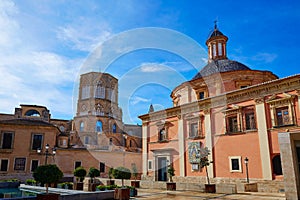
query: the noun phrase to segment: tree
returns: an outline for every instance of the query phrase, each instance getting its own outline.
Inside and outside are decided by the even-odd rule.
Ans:
[[[132,174],[136,182],[136,180],[138,175],[138,171],[137,167],[135,163],[133,163],[132,166]]]
[[[207,165],[208,167],[210,163],[211,163],[208,158],[208,156],[210,153],[209,149],[206,146],[205,148],[201,148],[199,149],[200,159],[200,166],[201,168],[205,167],[207,179],[208,184],[210,184],[210,182],[208,174]]]
[[[75,176],[80,179],[80,182],[82,182],[87,173],[87,172],[84,168],[80,166],[81,167],[77,167],[74,171],[73,173],[74,175]]]
[[[108,172],[109,179],[111,180],[112,176],[113,178],[113,173],[114,169],[115,168],[111,167]]]
[[[97,169],[93,167],[92,166],[89,170],[88,176],[91,177],[91,183],[94,183],[94,178],[100,176],[100,171]]]
[[[168,172],[170,178],[170,182],[174,182],[173,181],[172,177],[175,175],[175,170],[173,166],[171,165],[169,165],[168,168],[167,172]]]
[[[40,166],[34,171],[33,176],[36,181],[46,185],[46,193],[48,193],[48,188],[49,184],[58,182],[63,176],[63,172],[55,165],[51,164],[47,165],[42,165]]]
[[[130,179],[131,177],[131,173],[129,169],[124,167],[117,167],[117,168],[113,170],[113,176],[117,179],[122,179],[122,187],[124,187],[124,179]]]

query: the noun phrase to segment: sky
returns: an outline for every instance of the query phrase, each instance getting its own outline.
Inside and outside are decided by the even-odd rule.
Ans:
[[[123,119],[125,123],[141,124],[138,116],[147,113],[150,105],[154,105],[155,110],[167,108],[172,106],[170,95],[173,89],[181,83],[190,80],[205,64],[207,60],[206,40],[213,29],[216,19],[219,30],[229,38],[227,45],[227,55],[229,59],[238,61],[253,69],[271,71],[280,78],[300,73],[298,59],[300,52],[299,44],[300,20],[300,2],[295,0],[277,1],[258,0],[248,1],[238,1],[166,0],[54,0],[0,0],[0,113],[12,114],[15,108],[22,104],[42,105],[47,107],[50,111],[52,118],[72,119],[76,112],[76,104],[78,93],[78,79],[81,73],[92,71],[107,72],[119,79],[119,105],[123,111]]]

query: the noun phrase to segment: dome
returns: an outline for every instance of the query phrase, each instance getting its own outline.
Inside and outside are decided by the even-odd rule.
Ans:
[[[227,59],[224,59],[220,60],[213,60],[206,65],[203,69],[194,76],[192,80],[207,76],[209,76],[216,73],[227,72],[231,71],[244,70],[251,70],[250,68],[243,64],[236,61],[234,61]]]
[[[209,39],[213,37],[220,36],[224,36],[222,32],[215,28],[213,32],[210,34]]]

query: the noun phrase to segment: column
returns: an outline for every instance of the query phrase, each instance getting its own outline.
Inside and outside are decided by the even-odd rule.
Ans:
[[[205,132],[206,132],[205,136],[206,146],[210,151],[211,152],[209,156],[208,157],[209,161],[213,161],[213,146],[211,130],[211,123],[210,110],[208,109],[209,110],[204,110],[205,118],[204,117]],[[213,178],[214,177],[213,164],[210,164],[207,168],[209,177]]]
[[[269,146],[268,136],[266,118],[264,99],[256,99],[256,112],[258,131],[259,142],[261,161],[262,167],[262,171],[263,179],[268,180],[272,180],[272,173],[271,162]]]
[[[142,128],[142,159],[143,167],[142,165],[143,175],[146,176],[147,176],[148,166],[148,154],[147,137],[148,137],[147,130],[147,123],[143,123]]]
[[[185,151],[185,144],[184,133],[184,129],[183,118],[180,116],[178,116],[178,137],[179,153],[179,160],[180,176],[184,177],[185,175],[185,155],[184,157]]]

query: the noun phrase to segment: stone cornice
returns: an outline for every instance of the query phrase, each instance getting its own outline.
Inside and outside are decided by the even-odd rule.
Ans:
[[[139,118],[146,122],[159,120],[186,114],[192,112],[196,112],[201,110],[205,110],[216,107],[224,106],[228,104],[233,104],[239,102],[250,100],[255,100],[256,103],[261,103],[264,101],[264,97],[279,93],[291,91],[293,90],[300,91],[300,74],[288,77],[274,80],[263,83],[245,88],[233,91],[213,97],[208,98],[176,107],[169,108],[165,110],[139,116]]]

